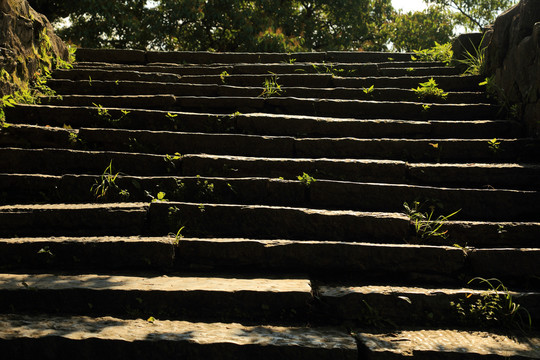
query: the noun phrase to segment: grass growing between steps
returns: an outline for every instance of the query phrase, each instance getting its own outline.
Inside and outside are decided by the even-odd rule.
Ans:
[[[448,232],[444,227],[445,223],[453,216],[457,214],[460,210],[458,210],[448,215],[440,215],[436,217],[434,216],[435,206],[433,205],[428,206],[429,211],[423,211],[427,204],[421,204],[417,201],[415,201],[410,205],[406,202],[404,202],[405,214],[409,216],[411,225],[413,226],[416,238],[414,242],[424,243],[426,241],[433,238],[437,238],[448,239]]]
[[[471,293],[465,299],[461,299],[457,302],[451,302],[451,306],[458,312],[461,320],[464,324],[486,327],[502,328],[510,330],[519,330],[523,332],[531,330],[532,326],[532,319],[528,310],[513,300],[512,292],[499,280],[494,278],[488,279],[477,277],[468,282],[469,285],[476,283],[487,286],[487,290],[481,294],[481,297],[471,301]]]
[[[119,172],[113,174],[112,159],[109,164],[102,174],[99,181],[98,179],[90,190],[97,201],[113,201],[117,200],[122,201],[126,201],[130,197],[130,193],[125,189],[121,189],[116,182]]]

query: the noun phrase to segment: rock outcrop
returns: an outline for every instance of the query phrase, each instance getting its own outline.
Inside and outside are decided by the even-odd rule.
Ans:
[[[535,136],[540,136],[540,127],[538,123],[540,116],[540,0],[522,0],[521,2],[498,17],[492,28],[488,30],[486,37],[491,39],[487,51],[488,73],[495,75],[495,81],[504,97],[504,101],[511,105],[515,104],[513,110],[523,117],[529,134]]]
[[[51,68],[57,59],[67,61],[69,56],[68,49],[59,37],[55,35],[52,26],[45,16],[32,9],[26,0],[0,0],[0,95],[6,95],[25,87],[37,72],[46,68]]]

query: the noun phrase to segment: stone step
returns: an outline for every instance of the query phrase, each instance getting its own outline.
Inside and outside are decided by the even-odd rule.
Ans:
[[[484,289],[458,288],[443,288],[366,285],[320,285],[315,287],[314,292],[325,315],[336,323],[353,322],[358,327],[369,325],[383,328],[420,326],[429,328],[443,326],[476,329],[480,328],[498,330],[504,329],[511,330],[529,330],[529,315],[531,315],[531,324],[538,328],[537,322],[540,318],[540,292],[522,291],[496,291],[477,279],[471,283]],[[493,314],[482,313],[478,308],[475,314],[469,312],[472,305],[478,302],[485,305],[490,302],[500,305],[503,309],[493,310]],[[506,313],[507,300],[505,296],[511,296],[511,303],[522,308],[514,314]],[[492,286],[496,287],[501,283],[495,279],[490,279]]]
[[[270,324],[301,323],[307,320],[309,304],[312,300],[310,280],[301,278],[296,279],[282,278],[271,279],[265,278],[238,278],[215,275],[211,277],[152,275],[136,276],[87,274],[83,275],[29,274],[0,274],[1,283],[0,288],[2,309],[8,312],[38,314],[42,313],[102,316],[116,316],[126,318],[146,318],[151,315],[157,318],[178,319],[193,321],[244,321]],[[36,303],[36,295],[41,300]]]
[[[118,96],[102,95],[70,95],[43,100],[47,105],[84,106],[95,106],[129,108],[156,108],[171,111],[173,107],[181,111],[218,113],[222,114],[239,112],[261,112],[334,117],[338,118],[357,117],[368,119],[384,118],[393,119],[430,119],[451,120],[484,119],[491,120],[500,117],[500,109],[497,105],[485,104],[444,104],[418,101],[412,102],[328,99],[308,98],[280,97],[275,98],[253,97],[219,97],[189,96],[175,97],[171,95],[122,95]]]
[[[292,58],[297,62],[332,62],[353,63],[399,61],[410,61],[413,53],[364,52],[353,52],[337,51],[293,53],[257,53],[227,52],[223,53],[211,52],[196,52],[184,51],[168,52],[133,50],[105,49],[96,49],[78,48],[77,53],[77,61],[86,62],[101,62],[125,64],[169,63],[174,64],[183,64],[187,63],[196,64],[235,63],[290,63]]]
[[[248,326],[235,323],[196,323],[183,321],[155,320],[148,321],[143,319],[127,320],[109,317],[96,318],[86,317],[57,317],[49,316],[1,315],[0,320],[0,344],[7,359],[28,359],[39,353],[42,359],[70,359],[77,358],[82,360],[132,358],[173,358],[240,359],[255,358],[265,360],[278,359],[297,359],[312,358],[333,360],[338,359],[351,360],[359,358],[355,339],[341,328],[293,327],[281,327],[264,325]]]
[[[152,73],[146,73],[124,70],[90,70],[79,69],[75,70],[59,70],[56,74],[56,79],[87,80],[87,86],[92,86],[95,80],[119,81],[124,80],[163,83],[204,84],[242,86],[253,86],[260,87],[264,85],[266,80],[274,79],[276,83],[284,87],[294,87],[300,84],[304,87],[322,88],[335,87],[358,88],[391,88],[416,89],[420,84],[429,81],[432,77],[443,91],[481,91],[482,87],[478,84],[484,80],[479,76],[461,76],[451,75],[390,77],[378,76],[369,77],[335,76],[330,73],[323,73],[311,74],[303,73],[274,75],[270,74],[234,74],[226,76],[222,75],[186,75],[182,76],[174,74]]]
[[[411,329],[388,332],[379,332],[359,329],[356,335],[359,345],[359,351],[363,358],[376,360],[391,359],[460,359],[469,360],[492,359],[540,359],[540,333],[524,334],[518,331],[508,334],[497,330],[493,332],[479,331],[470,331],[434,328],[436,329]]]
[[[87,271],[152,271],[169,271],[175,267],[175,237],[146,237],[138,236],[122,237],[108,236],[104,235],[91,237],[67,237],[63,236],[51,237],[28,237],[6,238],[0,239],[0,270],[5,271],[38,270],[42,273],[44,269],[65,271],[69,270],[82,272]]]
[[[91,149],[118,151],[132,151],[160,154],[188,153],[192,154],[203,153],[221,155],[229,155],[296,158],[318,158],[353,159],[357,158],[372,159],[390,159],[423,162],[473,162],[534,161],[538,159],[540,154],[540,141],[532,139],[513,139],[497,140],[497,145],[492,145],[492,139],[420,139],[404,140],[398,139],[306,138],[301,139],[292,137],[227,134],[164,132],[136,130],[99,129],[82,128],[78,132],[78,139]]]
[[[421,120],[360,119],[320,117],[258,113],[218,115],[213,114],[140,110],[130,109],[127,115],[122,114],[120,109],[112,108],[107,110],[112,120],[98,116],[96,107],[63,107],[36,105],[21,105],[5,109],[9,123],[26,124],[35,124],[45,126],[61,127],[66,123],[74,128],[85,127],[113,127],[137,130],[164,130],[189,132],[238,133],[282,136],[313,137],[341,137],[345,134],[350,137],[361,138],[434,138],[438,139],[451,138],[481,138],[498,139],[522,137],[521,127],[518,123],[509,121],[475,120],[455,121]],[[70,135],[60,132],[62,137]]]
[[[540,193],[536,191],[483,189],[445,188],[399,184],[367,183],[322,180],[318,179],[308,185],[296,179],[244,178],[184,177],[147,177],[119,175],[115,180],[116,189],[111,189],[110,193],[99,200],[106,200],[109,195],[111,200],[120,200],[115,192],[122,188],[129,194],[124,201],[149,202],[156,198],[158,193],[163,193],[164,199],[171,201],[224,203],[233,204],[309,207],[323,209],[389,212],[405,212],[404,201],[412,207],[415,200],[421,205],[421,212],[430,212],[429,206],[435,206],[435,216],[448,215],[459,210],[450,220],[517,221],[540,221]],[[7,204],[40,203],[84,203],[96,201],[96,195],[91,189],[96,183],[100,183],[102,177],[95,175],[67,175],[59,176],[23,174],[0,174],[0,203]],[[496,246],[504,246],[509,242],[505,242]],[[503,208],[499,204],[506,204]]]
[[[140,203],[117,203],[113,204],[55,204],[33,205],[8,205],[0,206],[0,222],[2,226],[0,230],[0,236],[6,237],[31,236],[85,235],[89,234],[98,235],[134,235],[141,234],[145,227],[148,208],[148,204]]]
[[[242,64],[182,65],[172,66],[168,64],[129,65],[85,63],[81,64],[75,64],[75,68],[70,70],[55,70],[52,76],[56,78],[73,78],[67,74],[71,71],[78,75],[80,71],[84,72],[96,70],[134,71],[144,73],[154,73],[184,75],[221,75],[225,76],[235,74],[287,74],[302,73],[315,74],[326,73],[338,76],[418,76],[461,75],[460,70],[454,67],[437,66],[412,63],[409,67],[381,67],[375,63],[363,63],[353,64],[333,63],[329,64],[321,63],[304,63]],[[88,79],[87,75],[82,79]]]
[[[132,81],[117,81],[119,82],[93,80],[90,87],[88,81],[77,81],[56,79],[49,81],[49,85],[59,94],[64,97],[76,95],[116,95],[114,96],[169,94],[177,96],[234,97],[258,97],[262,94],[264,89],[262,86],[250,87],[210,84],[193,84],[159,83]],[[313,88],[297,86],[293,87],[282,87],[282,94],[275,97],[317,98],[354,100],[402,101],[417,102],[422,101],[412,89],[386,88],[374,89],[362,88],[347,88],[343,87],[333,88]],[[445,99],[429,99],[433,103],[489,103],[484,92],[462,91],[460,92],[448,92]]]
[[[154,202],[150,204],[149,219],[150,233],[154,235],[165,235],[169,233],[176,233],[183,227],[183,235],[194,237],[217,237],[236,238],[310,240],[404,244],[406,242],[439,245],[458,245],[462,247],[478,242],[487,247],[501,239],[522,244],[532,244],[536,241],[540,223],[536,222],[496,222],[450,221],[443,222],[440,232],[445,234],[438,236],[430,236],[430,229],[417,229],[408,216],[403,213],[369,212],[269,206],[171,202]]]
[[[168,161],[165,155],[158,155],[134,153],[125,153],[105,151],[93,151],[58,149],[32,149],[10,148],[0,148],[0,170],[3,174],[7,172],[18,173],[38,173],[48,175],[77,174],[93,174],[97,175],[104,174],[104,170],[112,163],[112,176],[120,171],[132,175],[181,175],[180,159],[172,159]]]
[[[182,160],[182,172],[184,176],[249,177],[259,177],[295,179],[299,174],[306,173],[318,179],[384,183],[410,184],[434,186],[475,188],[522,189],[539,190],[538,185],[540,181],[540,166],[533,164],[484,164],[480,163],[472,164],[449,164],[409,163],[393,160],[313,159],[259,158],[251,157],[225,156],[203,155],[183,155]]]

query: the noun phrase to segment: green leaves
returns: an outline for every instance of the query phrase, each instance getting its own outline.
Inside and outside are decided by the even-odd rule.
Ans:
[[[445,100],[449,94],[444,92],[444,90],[440,89],[434,78],[430,78],[427,82],[421,83],[419,85],[416,89],[412,89],[417,95],[420,100],[438,100],[440,99]]]

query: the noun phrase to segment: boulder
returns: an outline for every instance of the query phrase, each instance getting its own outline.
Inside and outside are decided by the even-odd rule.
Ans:
[[[498,17],[495,22],[487,32],[490,42],[487,49],[487,62],[488,72],[495,76],[495,82],[499,88],[505,102],[509,105],[513,105],[512,109],[514,114],[522,117],[531,136],[540,136],[540,128],[539,124],[540,114],[540,0],[522,0],[516,5]]]
[[[10,94],[27,86],[28,82],[38,73],[46,69],[51,70],[57,60],[68,61],[69,57],[68,49],[61,39],[55,35],[52,26],[45,16],[32,9],[26,0],[0,0],[0,95]]]

